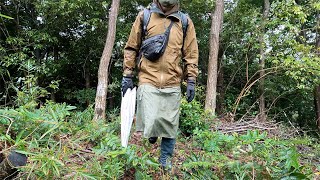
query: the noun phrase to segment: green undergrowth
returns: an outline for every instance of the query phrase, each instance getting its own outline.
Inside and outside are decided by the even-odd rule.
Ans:
[[[2,155],[13,149],[28,156],[28,164],[19,169],[18,177],[22,179],[121,179],[128,177],[139,179],[152,179],[159,174],[160,169],[155,156],[150,151],[146,151],[144,146],[131,145],[127,148],[122,148],[119,137],[120,129],[119,111],[108,112],[108,122],[92,121],[94,110],[90,107],[83,111],[77,111],[76,107],[48,102],[40,108],[21,107],[13,109],[0,109],[0,146]],[[208,117],[202,111],[190,119],[185,127],[193,127],[193,132],[189,131],[190,136],[186,137],[184,133],[180,133],[177,143],[175,154],[174,166],[175,172],[173,179],[299,179],[314,179],[319,178],[320,164],[320,146],[316,138],[307,137],[294,137],[290,139],[282,139],[275,137],[269,137],[266,132],[256,131],[249,131],[245,134],[223,134],[217,131],[208,130],[209,125],[207,120],[201,122],[199,127],[189,123],[197,118]],[[186,107],[189,112],[181,112],[187,115],[192,111],[190,107]]]
[[[192,147],[198,147],[198,151],[192,152],[182,166],[182,170],[185,177],[199,179],[206,179],[210,177],[215,177],[215,179],[282,179],[310,179],[319,178],[320,164],[320,157],[318,140],[308,137],[293,138],[284,140],[276,137],[271,138],[267,136],[267,132],[261,132],[257,130],[253,131],[247,131],[246,134],[240,135],[236,133],[232,134],[223,134],[219,132],[214,132],[207,130],[202,131],[195,131],[192,141]]]
[[[128,170],[134,168],[137,176],[142,177],[143,179],[151,177],[149,172],[159,167],[153,158],[149,158],[148,153],[137,154],[144,151],[139,146],[131,146],[127,148],[122,148],[119,137],[120,123],[118,116],[112,122],[92,121],[94,111],[91,107],[82,112],[74,111],[75,107],[64,104],[57,104],[49,102],[38,109],[26,108],[22,106],[16,109],[0,109],[0,128],[1,153],[5,154],[13,149],[28,156],[28,164],[24,167],[20,168],[19,178],[24,179],[118,179],[124,176]]]

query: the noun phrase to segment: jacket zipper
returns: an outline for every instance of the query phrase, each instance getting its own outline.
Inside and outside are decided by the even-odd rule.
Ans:
[[[161,72],[160,79],[160,89],[163,89],[163,70],[162,69],[163,65],[161,64],[163,64],[163,60],[162,59],[160,66],[160,74]]]
[[[164,60],[163,57],[160,63],[160,81],[159,88],[162,89],[164,88],[164,82],[163,84],[164,74],[163,76],[164,72],[164,67],[163,62]],[[179,19],[177,16],[171,14],[167,16],[162,12],[159,10],[156,12],[163,15],[167,18],[164,19],[166,19],[171,16],[176,18]]]

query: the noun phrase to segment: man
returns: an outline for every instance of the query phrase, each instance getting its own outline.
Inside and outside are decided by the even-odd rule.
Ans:
[[[181,12],[179,12],[179,0],[153,0],[153,2],[149,7],[152,12],[146,28],[146,32],[143,32],[143,15],[144,11],[140,12],[133,25],[131,32],[124,50],[124,61],[123,65],[124,69],[122,84],[122,91],[124,96],[128,88],[133,88],[133,72],[137,62],[138,68],[139,85],[137,95],[136,132],[143,132],[143,136],[148,139],[151,144],[155,143],[158,137],[162,138],[161,145],[161,151],[159,161],[163,168],[170,168],[170,157],[172,157],[178,129],[181,94],[181,81],[184,75],[187,82],[187,98],[188,102],[192,101],[195,95],[195,84],[198,73],[198,48],[194,25],[190,18],[187,16],[188,25],[184,36]],[[169,37],[163,54],[157,59],[152,61],[146,58],[144,54],[141,55],[141,48],[144,40],[164,33],[169,30]],[[184,68],[180,67],[183,61]]]

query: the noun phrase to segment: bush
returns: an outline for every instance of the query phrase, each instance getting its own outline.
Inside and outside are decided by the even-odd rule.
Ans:
[[[209,112],[204,111],[204,110],[199,101],[193,100],[193,101],[189,103],[183,98],[181,103],[180,112],[180,118],[179,127],[181,131],[184,135],[188,136],[192,135],[194,130],[198,129],[201,130],[208,129],[208,123],[210,119],[213,119]]]

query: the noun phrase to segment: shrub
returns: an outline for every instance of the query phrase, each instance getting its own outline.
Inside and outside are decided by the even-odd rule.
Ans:
[[[193,101],[189,103],[183,98],[181,103],[180,114],[180,118],[179,127],[181,131],[184,135],[188,136],[192,135],[194,130],[196,129],[203,130],[208,128],[208,120],[212,119],[212,117],[209,113],[205,111],[199,102],[200,101],[193,100]]]

